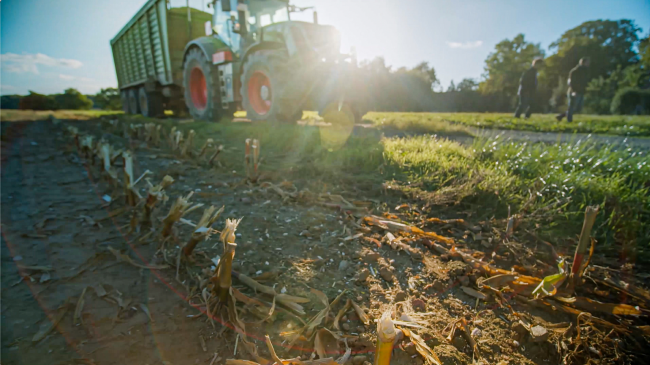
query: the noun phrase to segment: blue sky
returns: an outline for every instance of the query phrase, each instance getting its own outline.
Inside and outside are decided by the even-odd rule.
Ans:
[[[481,78],[485,59],[497,42],[523,32],[527,40],[542,44],[545,49],[565,31],[587,20],[632,18],[643,30],[643,35],[647,35],[650,28],[650,0],[625,0],[613,1],[591,0],[544,0],[540,1],[512,0],[466,0],[462,1],[418,0],[293,0],[299,6],[317,6],[320,23],[336,25],[342,35],[342,51],[346,52],[355,45],[359,60],[384,56],[388,64],[396,67],[413,66],[421,61],[428,61],[436,70],[443,86],[447,86],[452,79],[457,82],[464,78]],[[0,52],[2,56],[0,88],[2,94],[25,94],[29,90],[45,93],[57,93],[68,87],[75,87],[85,93],[95,93],[102,87],[117,86],[109,41],[147,0],[0,0]],[[309,10],[303,17],[311,21],[312,16]],[[199,5],[202,0],[190,0]]]

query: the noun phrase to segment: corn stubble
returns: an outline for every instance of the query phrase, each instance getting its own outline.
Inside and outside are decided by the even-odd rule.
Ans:
[[[197,224],[194,231],[191,236],[190,239],[182,249],[182,255],[185,257],[189,257],[200,241],[207,240],[214,231],[211,227],[224,211],[225,206],[223,206],[216,212],[216,207],[212,206],[204,210],[205,211]]]
[[[189,201],[193,194],[191,191],[186,197],[178,197],[171,207],[169,212],[163,220],[163,228],[161,233],[163,237],[167,237],[171,235],[173,226],[176,222],[186,214],[196,209],[200,208],[204,204],[197,204],[191,207],[189,206],[191,205]]]
[[[210,280],[213,286],[213,293],[218,299],[220,303],[227,303],[231,292],[232,276],[231,277],[232,265],[237,245],[235,242],[235,232],[241,220],[227,219],[225,225],[225,227],[221,233],[220,238],[223,244],[223,254],[219,262],[214,275]]]

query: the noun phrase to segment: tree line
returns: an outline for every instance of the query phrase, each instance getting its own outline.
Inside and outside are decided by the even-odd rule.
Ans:
[[[535,58],[545,58],[545,66],[539,73],[537,91],[533,106],[535,112],[558,112],[566,109],[567,76],[582,56],[591,58],[590,79],[585,98],[585,113],[608,114],[650,113],[650,42],[647,36],[640,40],[641,29],[630,20],[596,20],[586,22],[563,33],[561,37],[550,45],[551,55],[547,57],[540,44],[527,41],[522,33],[499,42],[485,60],[485,71],[480,80],[466,79],[456,84],[452,81],[446,91],[434,91],[440,85],[434,68],[424,61],[411,69],[403,68],[392,70],[381,57],[360,64],[361,78],[368,88],[373,110],[384,111],[496,112],[510,112],[514,109],[520,77]]]
[[[101,89],[96,95],[85,95],[73,88],[67,88],[63,93],[59,94],[46,95],[30,91],[28,95],[2,95],[0,102],[2,109],[49,110],[88,110],[94,107],[99,109],[110,110],[122,110],[119,90],[115,88],[111,88]]]

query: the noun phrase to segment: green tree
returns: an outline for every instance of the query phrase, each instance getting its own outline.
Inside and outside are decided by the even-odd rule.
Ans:
[[[545,61],[545,69],[540,73],[540,81],[545,87],[550,89],[556,86],[556,82],[560,76],[566,79],[571,69],[575,67],[582,57],[591,57],[590,73],[593,78],[597,78],[601,76],[606,78],[620,67],[625,68],[637,62],[638,58],[635,48],[638,42],[638,33],[640,29],[630,20],[597,20],[585,22],[563,33],[561,37],[550,45],[549,49],[557,51]]]
[[[60,109],[54,97],[33,92],[34,91],[29,91],[29,95],[25,96],[20,100],[19,105],[19,109],[26,110],[55,110]]]
[[[465,78],[456,86],[456,90],[463,92],[466,91],[472,91],[477,90],[478,86],[478,84],[474,79],[466,78]]]
[[[94,97],[94,104],[98,107],[105,110],[122,110],[122,104],[119,90],[115,88],[108,88],[102,89]]]
[[[19,105],[20,101],[23,97],[24,96],[18,95],[2,95],[0,99],[0,108],[3,109],[19,109]]]
[[[513,99],[517,92],[520,78],[523,72],[530,67],[533,59],[544,57],[544,52],[541,48],[540,44],[536,44],[527,42],[523,34],[519,34],[511,40],[506,39],[498,43],[495,47],[495,51],[489,54],[485,62],[485,67],[484,80],[479,85],[479,90],[484,93],[502,93],[507,97]]]
[[[92,108],[93,104],[91,100],[86,96],[82,94],[77,90],[73,88],[67,88],[63,94],[58,94],[54,96],[54,100],[55,99],[60,109],[75,110],[87,110]]]

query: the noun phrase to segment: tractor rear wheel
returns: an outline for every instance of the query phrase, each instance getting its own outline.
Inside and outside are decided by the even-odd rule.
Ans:
[[[138,100],[137,89],[131,89],[129,90],[128,91],[128,100],[129,110],[130,114],[139,114],[140,110]]]
[[[242,104],[247,114],[247,118],[253,121],[265,121],[295,123],[302,115],[302,109],[296,105],[295,101],[287,97],[286,92],[290,77],[290,73],[286,66],[288,58],[278,51],[264,50],[255,52],[248,57],[243,67],[243,72],[241,76],[241,88]]]
[[[162,95],[156,92],[147,92],[143,86],[139,90],[139,104],[140,110],[143,116],[148,117],[155,117],[163,115],[164,111],[162,99]]]
[[[208,121],[219,121],[223,111],[220,101],[220,89],[217,69],[212,66],[201,50],[194,48],[189,51],[184,62],[183,81],[185,102],[189,112],[193,118]]]
[[[131,114],[129,106],[129,102],[128,91],[124,90],[122,90],[120,94],[121,98],[123,112],[126,114]]]

